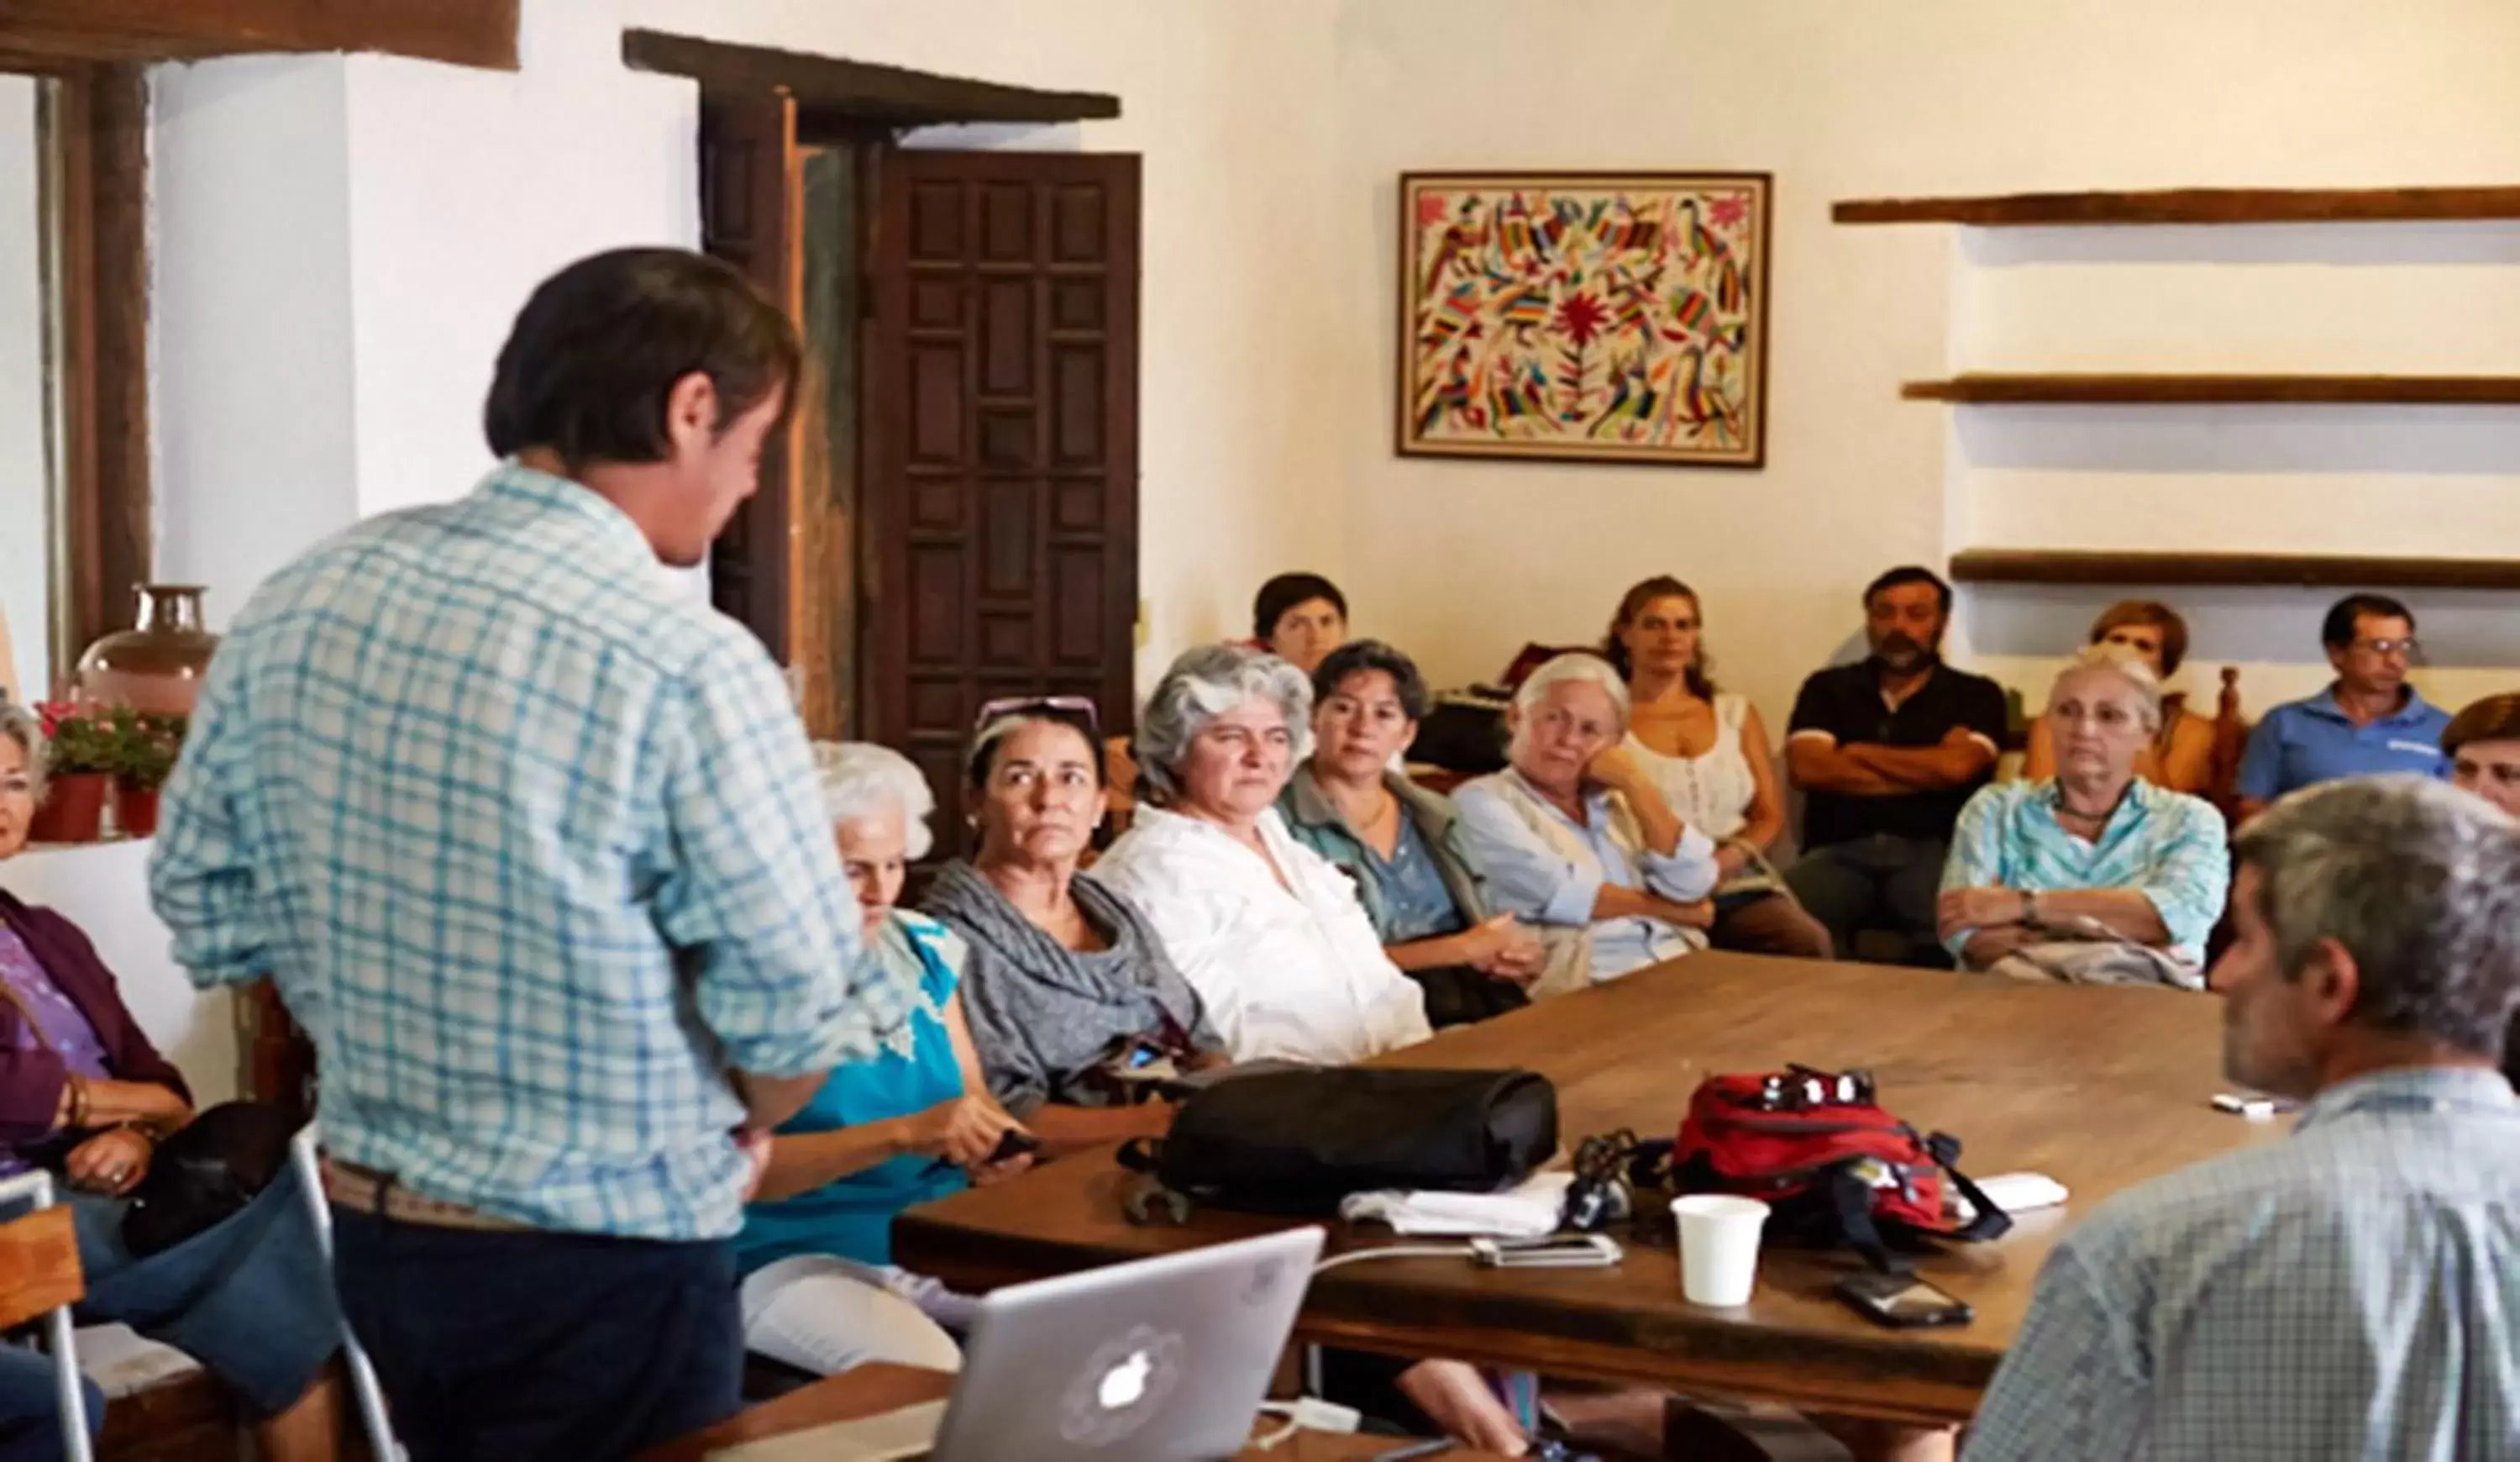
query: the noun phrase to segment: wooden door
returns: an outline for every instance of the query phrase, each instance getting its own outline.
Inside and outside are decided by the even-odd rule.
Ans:
[[[704,103],[700,130],[702,248],[743,270],[801,324],[803,316],[802,160],[797,141],[795,102],[783,91],[755,101]],[[799,402],[789,433],[765,444],[759,490],[738,511],[712,546],[709,564],[712,602],[719,610],[748,625],[783,665],[791,663],[795,542],[791,536],[803,434],[815,417],[812,382],[794,383]]]
[[[1099,704],[1107,734],[1124,733],[1131,718],[1137,597],[1137,429],[1140,165],[1137,156],[884,151],[876,160],[862,490],[864,596],[859,726],[921,764],[938,795],[940,831],[959,825],[959,760],[977,708],[995,697],[1080,694]]]

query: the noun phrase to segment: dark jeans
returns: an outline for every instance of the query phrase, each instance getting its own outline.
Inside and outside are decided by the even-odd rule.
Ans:
[[[1936,937],[1936,901],[1947,849],[1946,841],[1876,835],[1810,849],[1783,876],[1803,908],[1828,930],[1839,958],[1857,958],[1856,934],[1867,929],[1887,931],[1903,940],[1903,963],[1948,968],[1953,962]]]
[[[584,1235],[472,1232],[397,1222],[336,1208],[336,1270],[342,1309],[372,1360],[390,1404],[392,1424],[414,1462],[607,1462],[721,1421],[739,1410],[742,1348],[732,1245],[724,1241],[670,1243]]]
[[[53,1359],[46,1353],[0,1342],[0,1462],[56,1462],[65,1455]],[[94,1381],[82,1381],[87,1427],[92,1442],[102,1424],[106,1397]]]

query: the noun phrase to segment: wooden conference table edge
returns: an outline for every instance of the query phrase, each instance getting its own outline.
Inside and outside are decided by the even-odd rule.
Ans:
[[[948,1373],[882,1363],[871,1363],[811,1384],[787,1394],[744,1410],[734,1418],[643,1454],[640,1462],[702,1462],[713,1450],[766,1440],[822,1426],[864,1418],[947,1396],[955,1380]],[[1243,1455],[1275,1462],[1360,1462],[1405,1442],[1398,1439],[1304,1432],[1272,1451],[1249,1451]],[[1496,1453],[1456,1451],[1445,1452],[1445,1462],[1503,1462]]]
[[[1794,1256],[1775,1277],[1803,1298],[1801,1323],[1739,1325],[1720,1311],[1674,1310],[1616,1318],[1505,1285],[1431,1289],[1407,1280],[1408,1261],[1336,1269],[1318,1280],[1296,1329],[1303,1339],[1407,1355],[1441,1354],[1595,1380],[1642,1382],[1894,1421],[1961,1422],[1973,1414],[2002,1356],[2002,1339],[1953,1332],[1895,1331],[1864,1325],[1825,1302],[1827,1256]],[[1042,1200],[1062,1211],[1080,1200],[1116,1211],[1117,1170],[1104,1154],[1089,1151],[1012,1184],[908,1211],[895,1224],[897,1261],[970,1292],[1285,1227],[1296,1220],[1203,1210],[1183,1229],[1140,1230],[1054,1222],[1037,1235],[1012,1222],[967,1219],[972,1203],[1001,1210],[1037,1183]],[[1513,1046],[1538,1047],[1529,1026],[1619,990],[1632,1000],[1656,974],[1783,984],[1796,971],[1834,982],[1842,1000],[1852,980],[1929,979],[1961,983],[1945,996],[1972,999],[2031,987],[1992,979],[1702,952],[1665,972],[1648,972],[1480,1026],[1457,1028],[1376,1064],[1418,1066],[1518,1064]],[[2081,1026],[2092,1006],[2141,1013],[2148,1025],[2180,1006],[2121,1002],[2200,1002],[2187,992],[2055,987],[2031,1003],[2071,997],[2072,1024]],[[2213,1003],[2173,1020],[2189,1050],[2176,1066],[2182,1085],[2198,1085],[2197,1110],[2212,1080]],[[1952,1249],[1943,1263],[1965,1269],[2030,1257],[2008,1243],[1997,1250]],[[2079,1196],[2073,1213],[2035,1213],[2023,1221],[2035,1231],[2087,1214],[2097,1192]],[[1634,1008],[1613,1000],[1594,1013],[1615,1015]],[[2215,1147],[2241,1133],[2208,1133]],[[1675,1089],[1668,1101],[1675,1113],[1687,1092]],[[1866,989],[1866,1005],[1890,993]]]

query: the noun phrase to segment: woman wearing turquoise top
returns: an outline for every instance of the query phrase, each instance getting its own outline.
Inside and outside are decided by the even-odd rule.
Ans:
[[[965,955],[960,938],[931,919],[895,908],[908,861],[925,851],[932,800],[921,772],[906,758],[879,746],[851,744],[818,749],[825,798],[846,871],[861,901],[870,954],[918,991],[910,1016],[873,1058],[833,1070],[808,1105],[775,1132],[762,1182],[737,1242],[746,1347],[757,1353],[822,1375],[879,1360],[949,1370],[959,1365],[959,1348],[944,1326],[968,1304],[933,1282],[891,1266],[890,1225],[903,1209],[1020,1171],[1030,1159],[988,1165],[1005,1134],[1023,1128],[987,1094],[957,992]]]

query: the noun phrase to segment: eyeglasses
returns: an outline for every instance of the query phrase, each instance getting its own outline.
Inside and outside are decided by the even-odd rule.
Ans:
[[[1065,695],[993,699],[979,708],[973,723],[974,735],[1002,720],[1046,711],[1052,711],[1083,717],[1091,740],[1101,742],[1099,713],[1095,703],[1088,697]]]
[[[2401,654],[2410,662],[2419,660],[2422,653],[2421,641],[2412,637],[2399,639],[2375,638],[2353,640],[2350,648],[2367,651],[2384,659]]]

